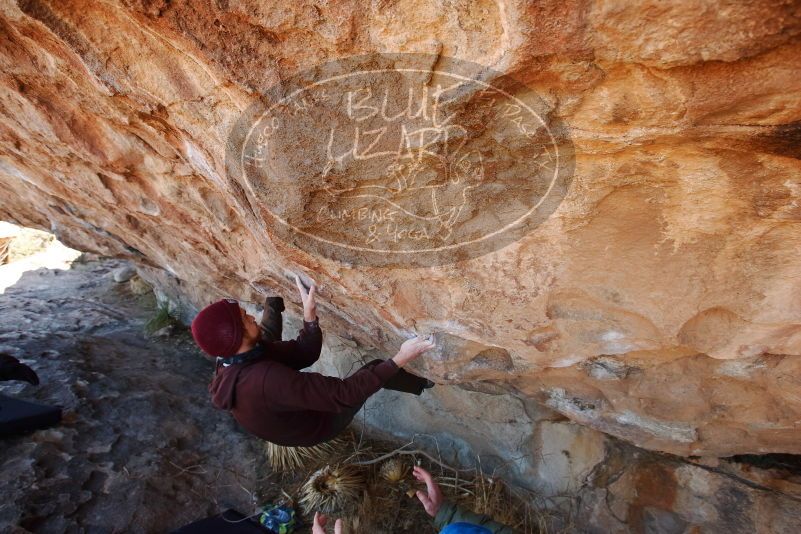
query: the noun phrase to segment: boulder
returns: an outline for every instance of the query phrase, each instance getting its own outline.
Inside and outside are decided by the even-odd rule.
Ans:
[[[411,334],[434,332],[448,349],[416,366],[439,383],[500,390],[526,402],[536,401],[573,421],[649,449],[702,457],[771,452],[801,453],[798,424],[801,419],[801,264],[799,135],[801,131],[801,12],[796,2],[755,1],[750,3],[573,1],[511,2],[279,3],[3,0],[0,93],[0,218],[51,230],[70,247],[135,261],[145,277],[166,292],[167,280],[187,311],[224,296],[258,307],[266,294],[282,294],[292,314],[298,312],[294,284],[283,275],[287,268],[318,280],[322,327],[387,357]],[[651,514],[649,522],[680,525],[677,519]]]

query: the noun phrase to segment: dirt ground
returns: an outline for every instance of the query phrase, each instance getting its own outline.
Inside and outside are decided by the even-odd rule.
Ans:
[[[154,295],[134,295],[127,284],[115,284],[111,273],[124,264],[113,261],[74,263],[70,270],[42,269],[27,272],[0,296],[0,350],[20,359],[36,370],[42,383],[37,387],[20,382],[0,383],[0,392],[16,397],[64,406],[63,424],[26,436],[3,440],[0,464],[0,532],[163,532],[230,506],[249,513],[261,479],[265,476],[261,444],[238,430],[228,416],[209,406],[206,387],[212,370],[211,363],[201,358],[184,332],[172,337],[148,338],[143,327],[154,312]]]

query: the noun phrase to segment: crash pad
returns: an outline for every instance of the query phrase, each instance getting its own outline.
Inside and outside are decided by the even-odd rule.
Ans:
[[[255,522],[249,519],[245,519],[246,516],[236,510],[230,509],[215,516],[197,521],[174,530],[170,534],[264,534],[270,531],[265,529]]]
[[[22,400],[0,394],[0,438],[50,427],[60,423],[62,412],[60,407],[50,406]]]

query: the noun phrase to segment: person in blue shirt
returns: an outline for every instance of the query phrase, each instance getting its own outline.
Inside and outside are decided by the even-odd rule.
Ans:
[[[413,470],[413,474],[417,480],[424,482],[426,486],[426,491],[419,490],[416,494],[426,511],[434,520],[435,527],[442,534],[513,534],[514,532],[511,528],[494,521],[488,516],[474,513],[459,507],[452,503],[445,501],[441,491],[430,473],[421,467],[415,466]]]

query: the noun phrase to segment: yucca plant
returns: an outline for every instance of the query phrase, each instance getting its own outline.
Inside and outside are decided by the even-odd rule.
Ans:
[[[332,466],[328,465],[313,473],[301,489],[300,505],[308,515],[317,511],[327,514],[336,514],[347,515],[354,510],[362,499],[362,495],[367,482],[358,467],[346,464]]]
[[[320,463],[325,459],[328,461],[333,456],[339,453],[343,446],[344,441],[340,439],[336,439],[310,447],[288,447],[266,442],[265,449],[268,461],[273,470],[282,472],[295,470],[304,467]]]
[[[384,462],[381,466],[379,474],[383,479],[393,484],[397,484],[403,481],[406,477],[409,470],[408,466],[399,458],[395,457]]]

